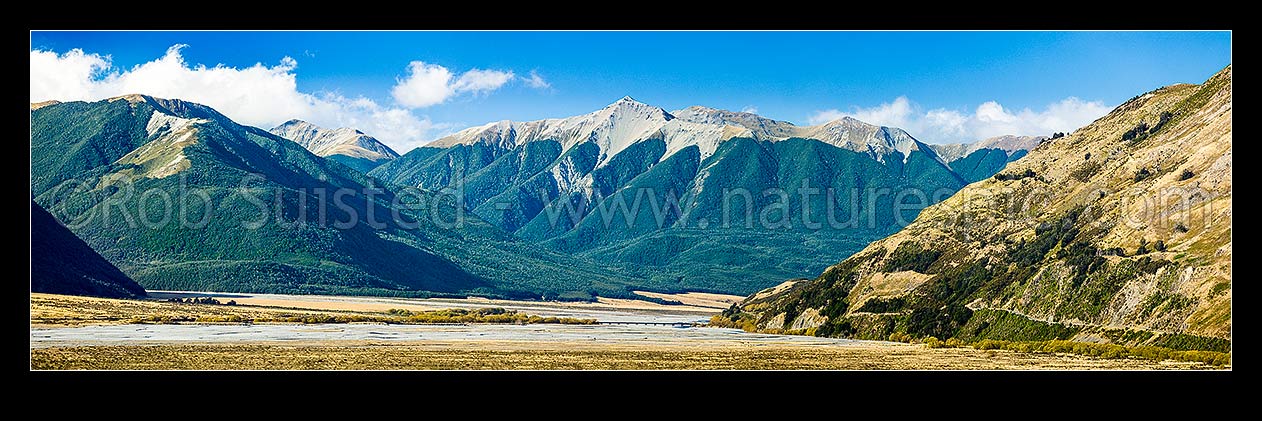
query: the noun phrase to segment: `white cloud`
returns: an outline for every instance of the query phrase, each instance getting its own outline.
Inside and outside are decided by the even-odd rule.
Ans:
[[[811,125],[818,125],[844,117],[848,114],[836,109],[819,110],[814,114],[808,117],[808,123]]]
[[[879,106],[867,109],[857,109],[850,116],[863,121],[886,126],[905,128],[910,125],[909,121],[913,116],[914,111],[911,102],[904,96],[900,96],[890,103],[884,103]]]
[[[542,78],[535,70],[531,70],[529,76],[530,77],[523,77],[522,79],[529,87],[537,89],[547,89],[551,88],[551,84]]]
[[[448,69],[440,65],[417,61],[413,61],[409,63],[407,77],[399,78],[392,90],[392,95],[399,104],[413,108],[423,108],[443,103],[453,96],[464,93],[485,94],[494,91],[515,78],[513,71],[471,69],[457,77]]]
[[[450,71],[442,66],[416,61],[412,61],[408,67],[408,77],[398,80],[392,91],[393,98],[404,106],[419,108],[434,105],[442,102],[455,93],[450,85],[452,75]]]
[[[758,109],[756,106],[752,105],[748,105],[741,110],[741,112],[753,114],[757,114],[758,113]]]
[[[925,111],[903,95],[893,101],[869,108],[855,107],[850,113],[836,109],[821,110],[808,117],[809,124],[821,124],[845,116],[849,116],[873,124],[902,128],[923,142],[935,143],[970,142],[990,137],[1009,134],[1022,135],[1049,135],[1055,132],[1069,132],[1083,126],[1108,113],[1111,108],[1098,101],[1085,101],[1075,97],[1070,97],[1047,106],[1041,112],[1026,108],[1015,111],[1006,108],[996,101],[989,101],[979,105],[971,113],[939,108]]]
[[[511,71],[504,71],[473,69],[466,72],[452,85],[455,92],[461,92],[468,91],[476,94],[485,93],[495,90],[502,86],[514,78],[514,73]]]
[[[89,99],[93,86],[93,80],[110,68],[110,57],[93,54],[87,54],[80,49],[74,49],[60,55],[52,51],[30,50],[30,102],[37,102],[53,99],[64,100],[78,100]]]
[[[187,64],[180,52],[184,45],[174,45],[161,57],[128,69],[117,69],[112,66],[110,57],[87,53],[77,49],[61,54],[51,51],[31,50],[30,101],[59,100],[98,100],[115,96],[137,93],[166,98],[176,98],[209,105],[239,123],[265,128],[272,127],[295,117],[326,127],[354,127],[372,135],[400,152],[406,152],[449,130],[449,125],[435,123],[404,108],[384,106],[364,97],[349,98],[335,93],[308,93],[297,90],[296,77],[297,61],[289,57],[282,58],[278,64],[270,66],[259,63],[249,67],[237,68],[220,65],[212,67]],[[485,87],[486,83],[471,76],[467,86]]]

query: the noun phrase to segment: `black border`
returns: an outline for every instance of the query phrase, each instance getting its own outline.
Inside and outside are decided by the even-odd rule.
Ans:
[[[1234,385],[1231,371],[1197,372],[931,372],[916,371],[626,372],[105,372],[30,372],[29,360],[16,359],[26,373],[22,385],[32,398],[46,397],[63,407],[87,396],[119,399],[101,411],[118,411],[164,398],[191,411],[218,398],[214,412],[230,413],[235,399],[270,401],[291,408],[303,405],[362,405],[355,398],[371,399],[372,407],[387,413],[397,408],[422,414],[426,405],[453,405],[465,399],[499,408],[505,394],[536,399],[525,411],[546,407],[544,415],[587,400],[614,412],[624,407],[644,415],[655,401],[669,400],[711,408],[765,406],[768,410],[854,408],[889,399],[888,415],[919,410],[971,415],[1002,402],[1025,406],[1024,414],[1092,411],[1088,408],[1071,409],[1080,403],[1097,399],[1125,408],[1147,405],[1221,406]],[[445,5],[467,9],[432,13],[393,11],[386,5],[351,5],[369,10],[329,10],[306,4],[237,5],[219,2],[191,4],[166,3],[141,14],[132,10],[57,10],[53,13],[30,13],[22,30],[85,29],[144,30],[686,30],[1231,30],[1235,14],[1220,10],[1172,10],[1150,5],[1124,7],[1112,12],[1100,11],[1103,4],[1036,3],[1000,5],[982,12],[945,6],[930,9],[911,4],[837,5],[846,12],[825,12],[812,5],[767,4],[751,9],[714,11],[734,7],[705,1],[695,7],[709,10],[689,11],[683,3],[627,2],[631,9],[579,18],[538,2],[519,6],[529,11],[484,7],[491,10],[469,10],[470,5]],[[1138,401],[1122,401],[1129,391],[1140,393]],[[13,109],[8,118],[25,116]],[[422,8],[439,5],[415,3]]]
[[[279,30],[1227,30],[1233,28],[1235,15],[1207,4],[1170,7],[1145,4],[1112,5],[1106,2],[1070,1],[984,4],[973,2],[936,3],[853,1],[798,3],[776,1],[746,7],[719,2],[649,2],[633,0],[612,1],[562,6],[533,2],[497,4],[418,2],[362,4],[343,3],[333,9],[305,3],[261,2],[159,3],[149,7],[120,8],[117,3],[101,10],[60,8],[54,13],[28,13],[26,29]]]

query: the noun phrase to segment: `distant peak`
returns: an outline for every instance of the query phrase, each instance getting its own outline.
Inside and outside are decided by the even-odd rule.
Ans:
[[[857,119],[851,116],[847,115],[829,121],[822,124],[825,126],[846,126],[850,127],[857,126],[865,126],[880,127],[877,125],[871,124]]]
[[[607,113],[610,115],[630,115],[651,116],[669,121],[670,120],[676,118],[662,108],[640,102],[628,96],[624,97],[613,103],[605,107],[596,113]]]
[[[686,111],[690,112],[699,113],[714,114],[719,113],[732,112],[731,111],[710,107],[698,105],[694,105],[686,108],[680,111]]]
[[[753,117],[763,119],[765,118],[755,113],[744,111],[737,111],[706,106],[698,105],[692,105],[676,112],[681,113],[687,113],[711,115],[727,115]]]
[[[396,152],[376,139],[355,128],[343,127],[328,129],[300,119],[291,119],[269,130],[273,134],[293,141],[319,156],[342,155],[373,160],[386,159],[392,159],[398,156]]]
[[[606,108],[616,108],[629,106],[638,107],[645,107],[649,105],[641,102],[629,96],[625,96],[610,104]]]

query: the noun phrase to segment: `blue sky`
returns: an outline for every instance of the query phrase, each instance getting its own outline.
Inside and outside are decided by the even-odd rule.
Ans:
[[[269,125],[297,116],[324,125],[356,125],[403,151],[454,130],[502,119],[527,120],[574,115],[593,111],[625,95],[670,110],[697,104],[735,110],[749,109],[767,117],[806,125],[849,114],[878,124],[899,125],[924,141],[939,143],[1013,131],[1041,134],[1052,129],[1072,130],[1134,95],[1177,82],[1199,83],[1231,62],[1229,32],[33,32],[32,37],[32,100],[98,99],[130,89],[161,96],[177,96],[211,105],[246,124]]]

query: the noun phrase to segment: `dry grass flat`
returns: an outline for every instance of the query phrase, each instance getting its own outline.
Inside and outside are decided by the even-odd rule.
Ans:
[[[276,307],[323,311],[366,312],[384,312],[390,309],[402,309],[412,311],[428,311],[442,309],[447,307],[408,303],[394,303],[339,300],[334,297],[327,298],[315,296],[306,299],[294,298],[275,298],[263,296],[255,296],[247,294],[231,294],[235,298],[217,298],[223,302],[230,299],[242,305],[261,307]],[[185,294],[189,296],[200,296],[197,294]],[[213,296],[213,294],[208,294],[203,296]]]
[[[334,309],[318,310],[287,307],[274,307],[238,304],[234,305],[185,303],[150,300],[114,299],[48,294],[31,294],[31,327],[45,328],[142,323],[181,323],[186,322],[209,323],[325,323],[380,322],[411,324],[448,323],[595,323],[594,319],[582,319],[550,317],[546,318],[518,312],[483,314],[469,314],[480,310],[475,308],[451,310],[465,312],[464,316],[445,311],[425,310],[432,312],[401,315],[367,311],[354,311]]]
[[[971,349],[930,349],[918,346],[894,344],[876,344],[869,346],[741,346],[692,348],[680,346],[590,345],[557,342],[553,343],[493,341],[479,342],[460,341],[441,343],[369,343],[276,344],[95,346],[83,347],[32,349],[32,369],[110,369],[143,370],[147,369],[246,370],[411,370],[415,369],[516,370],[597,370],[866,369],[906,369],[1083,370],[1151,370],[1208,368],[1202,364],[1123,360],[1096,359],[1070,355],[1027,354],[1004,351],[979,351]]]
[[[225,317],[234,315],[249,319],[260,319],[291,315],[347,314],[324,311],[261,307],[179,303],[145,300],[115,299],[36,293],[30,293],[30,321],[32,326],[43,327],[79,326],[105,324],[125,324],[137,318],[147,318],[152,316],[174,318]]]
[[[672,294],[658,293],[643,291],[633,291],[635,294],[648,297],[677,301],[688,306],[721,309],[727,309],[733,304],[739,302],[745,298],[744,296],[711,293],[691,292]]]

